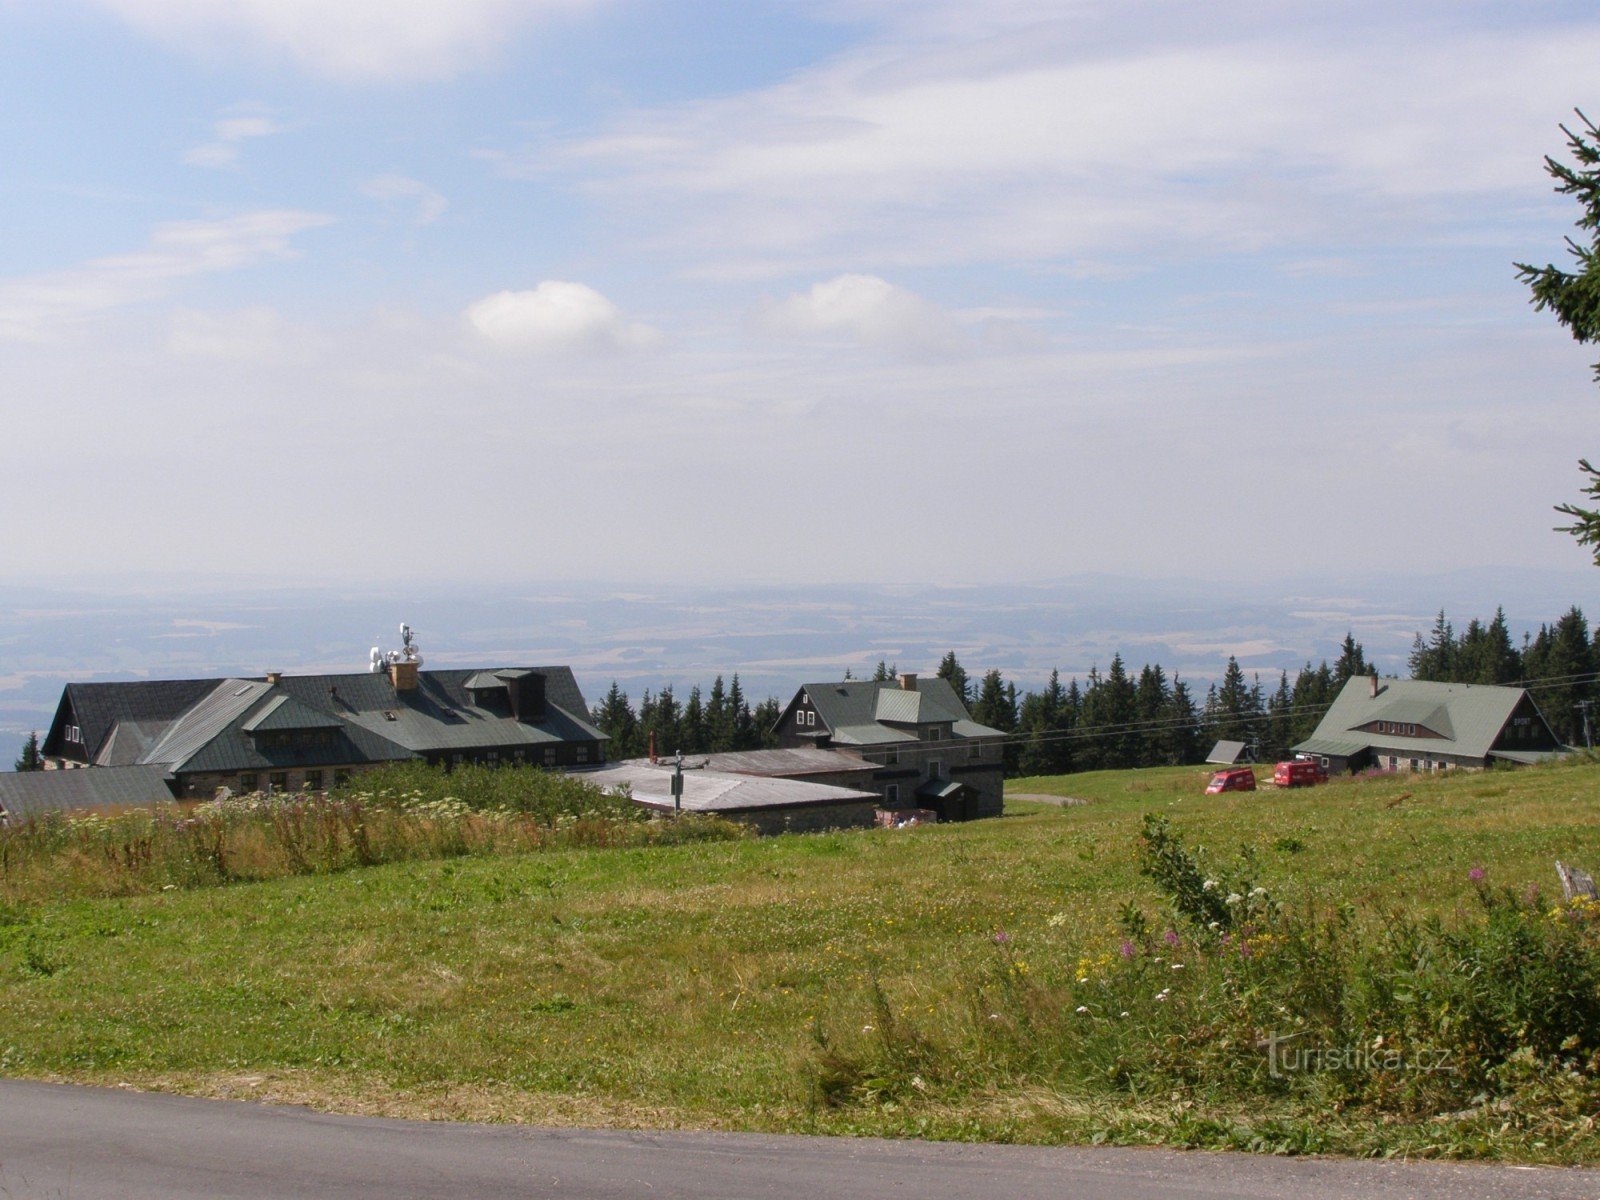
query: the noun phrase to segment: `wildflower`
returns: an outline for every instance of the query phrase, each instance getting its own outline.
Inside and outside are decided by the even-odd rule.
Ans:
[[[1469,880],[1475,883],[1483,881],[1486,875],[1485,870],[1480,866],[1474,866],[1469,870],[1468,875]]]
[[[1169,993],[1168,989],[1164,989],[1154,997],[1156,1002],[1164,1002],[1168,999]]]
[[[1163,939],[1169,947],[1177,947],[1181,941],[1180,935],[1174,930],[1168,930],[1164,935]]]
[[[1122,1018],[1126,1018],[1130,1015],[1128,1011],[1123,1011],[1118,1015]]]
[[[1003,930],[999,930],[993,936],[993,941],[998,945],[1004,945],[1010,941],[1009,935]]]
[[[1135,947],[1131,941],[1125,939],[1121,942],[1120,949],[1121,956],[1125,959],[1133,959],[1135,952]]]
[[[1258,899],[1266,897],[1267,893],[1265,888],[1261,886],[1257,886],[1248,894],[1253,898]]]
[[[1084,1005],[1080,1005],[1075,1010],[1078,1015],[1085,1015],[1089,1013],[1088,1007]]]
[[[1208,923],[1208,929],[1213,932],[1218,932],[1221,928],[1220,923],[1214,920]]]
[[[863,1026],[862,1031],[864,1033],[869,1033],[873,1030],[873,1026],[871,1024]]]
[[[1217,881],[1213,879],[1206,879],[1203,884],[1203,891],[1209,891],[1214,890],[1217,886]]]
[[[1243,897],[1238,893],[1234,892],[1229,894],[1226,898],[1226,903],[1230,905],[1235,905],[1243,902]]]
[[[1058,928],[1065,924],[1070,919],[1068,913],[1062,912],[1051,915],[1047,920],[1047,926],[1054,928]]]

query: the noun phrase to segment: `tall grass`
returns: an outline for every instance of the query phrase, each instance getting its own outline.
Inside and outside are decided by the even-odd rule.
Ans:
[[[1600,905],[1494,888],[1481,868],[1470,872],[1473,903],[1450,918],[1283,904],[1254,882],[1251,860],[1211,865],[1187,848],[1164,818],[1150,816],[1142,829],[1139,870],[1156,886],[1162,905],[1125,905],[1112,936],[1075,944],[1064,921],[1044,946],[996,931],[989,960],[968,970],[963,1013],[919,1025],[895,1014],[894,1001],[873,985],[859,1035],[819,1030],[813,1066],[817,1097],[832,1108],[875,1107],[955,1097],[980,1080],[1009,1091],[1036,1088],[1132,1112],[1141,1102],[1165,1105],[1165,1140],[1187,1120],[1195,1143],[1297,1151],[1354,1149],[1338,1125],[1358,1113],[1375,1150],[1386,1145],[1376,1130],[1393,1121],[1428,1129],[1431,1147],[1465,1155],[1522,1139],[1528,1146],[1592,1145],[1600,1102]],[[1210,1123],[1191,1114],[1253,1106],[1279,1115],[1276,1125]]]
[[[486,854],[520,854],[557,848],[639,846],[742,836],[739,827],[705,816],[659,821],[625,797],[612,796],[578,778],[526,768],[461,768],[449,774],[424,764],[405,764],[376,771],[330,794],[257,794],[190,805],[176,803],[109,813],[49,814],[0,827],[0,899],[9,904],[59,897],[113,896],[332,872],[392,862]]]

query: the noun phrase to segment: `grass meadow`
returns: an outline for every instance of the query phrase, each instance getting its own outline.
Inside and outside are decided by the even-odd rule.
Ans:
[[[576,808],[493,816],[442,809],[370,816],[411,830],[379,842],[411,849],[365,857],[339,836],[291,864],[279,845],[217,871],[117,864],[117,839],[57,830],[53,841],[0,846],[0,1072],[21,1076],[300,1103],[339,1112],[567,1125],[683,1127],[1044,1142],[1076,1141],[1596,1162],[1600,1061],[1600,923],[1560,905],[1556,858],[1600,872],[1600,764],[1592,761],[1516,771],[1336,782],[1313,789],[1202,796],[1204,769],[1178,768],[1011,781],[1008,792],[1058,795],[1076,803],[1010,802],[1005,818],[963,825],[747,839],[719,826],[675,833]],[[1172,852],[1152,876],[1149,815],[1166,818]],[[1281,1034],[1300,1050],[1284,1073],[1260,1039]],[[248,845],[260,830],[237,813],[229,846]],[[1225,890],[1237,899],[1214,930],[1203,919]],[[501,832],[458,837],[449,820]],[[1305,1059],[1305,1046],[1346,1057]]]

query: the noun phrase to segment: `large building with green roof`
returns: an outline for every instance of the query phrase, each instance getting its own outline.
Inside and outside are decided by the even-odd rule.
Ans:
[[[48,768],[159,768],[174,796],[209,798],[224,786],[232,792],[322,790],[357,772],[389,761],[420,760],[447,767],[464,763],[573,767],[603,763],[606,737],[594,724],[569,666],[518,667],[482,670],[422,670],[417,662],[400,661],[363,673],[170,681],[143,681],[67,684],[42,750]]]
[[[1464,767],[1483,768],[1496,762],[1528,764],[1547,760],[1569,752],[1560,744],[1526,688],[1394,679],[1362,675],[1349,679],[1310,738],[1292,747],[1297,755],[1318,759],[1333,773],[1364,770],[1435,771]]]

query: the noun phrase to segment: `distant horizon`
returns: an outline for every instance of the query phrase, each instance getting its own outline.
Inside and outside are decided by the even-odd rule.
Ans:
[[[1226,585],[1184,578],[1150,581],[1091,574],[1053,583],[693,586],[686,584],[491,585],[411,588],[287,585],[275,592],[218,580],[200,591],[170,583],[149,592],[118,591],[107,578],[81,591],[6,583],[0,598],[0,753],[7,767],[30,729],[44,729],[65,683],[101,679],[361,672],[373,642],[392,649],[400,620],[412,624],[428,666],[571,665],[588,703],[596,703],[614,679],[634,699],[670,684],[679,695],[737,673],[753,702],[817,680],[870,675],[878,661],[926,674],[952,649],[972,677],[997,668],[1021,690],[1038,690],[1053,668],[1080,678],[1119,652],[1131,671],[1153,662],[1203,688],[1220,677],[1230,654],[1268,687],[1308,662],[1333,661],[1348,631],[1385,674],[1403,674],[1413,635],[1429,631],[1441,606],[1458,631],[1504,605],[1514,641],[1577,606],[1600,617],[1600,570],[1507,573],[1469,568],[1445,574],[1387,572],[1383,589],[1362,591],[1349,576],[1291,580],[1275,590],[1235,580]]]

